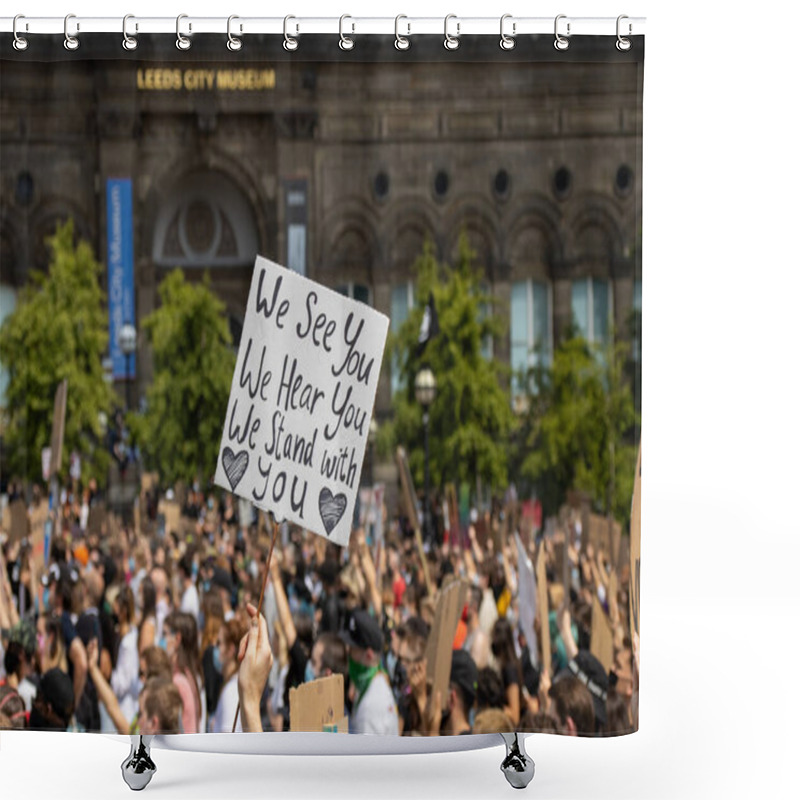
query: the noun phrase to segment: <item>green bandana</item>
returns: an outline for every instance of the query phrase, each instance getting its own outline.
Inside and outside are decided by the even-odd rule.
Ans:
[[[371,681],[380,670],[380,666],[369,667],[359,663],[349,657],[348,666],[349,676],[357,692],[356,706],[366,691]]]

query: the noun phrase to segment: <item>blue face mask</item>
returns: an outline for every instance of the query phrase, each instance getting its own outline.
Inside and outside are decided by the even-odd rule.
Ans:
[[[166,636],[162,635],[159,640],[158,643],[158,647],[162,649],[166,652],[167,648]]]
[[[306,662],[304,681],[309,682],[316,680],[317,677],[314,672],[310,659]]]
[[[130,572],[133,572],[135,567],[135,561],[133,557],[131,555],[128,560],[128,567]]]
[[[43,594],[43,603],[45,608],[49,610],[49,594],[50,596],[49,588],[45,588]]]
[[[208,593],[209,592],[211,588],[211,584],[210,580],[205,580],[203,583],[203,589],[204,593]]]
[[[213,664],[215,669],[218,673],[222,674],[223,670],[220,652],[219,647],[215,646],[212,652]]]
[[[192,562],[192,575],[193,579],[196,579],[198,574],[198,566],[196,562]]]
[[[390,650],[386,657],[386,664],[387,672],[390,677],[394,678],[397,664],[397,657],[394,652]]]

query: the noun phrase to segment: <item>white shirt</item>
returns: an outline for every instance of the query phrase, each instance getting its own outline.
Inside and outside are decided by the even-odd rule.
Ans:
[[[130,723],[138,712],[139,679],[138,630],[133,626],[120,642],[116,666],[111,676],[110,684],[119,702],[121,711],[126,720]]]
[[[180,611],[193,615],[196,621],[198,619],[200,608],[199,597],[197,589],[192,582],[183,593],[181,600]]]
[[[230,733],[232,728],[237,706],[239,701],[237,679],[239,673],[235,673],[225,684],[221,692],[216,710],[214,716],[214,722],[211,731],[213,733]],[[242,732],[242,728],[241,711],[236,726],[236,732]]]
[[[357,702],[350,718],[349,729],[351,733],[370,734],[399,735],[399,729],[398,714],[393,694],[385,674],[381,672],[373,677],[365,693]]]

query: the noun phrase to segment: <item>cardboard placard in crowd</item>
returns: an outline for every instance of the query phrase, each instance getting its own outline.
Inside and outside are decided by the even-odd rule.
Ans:
[[[31,565],[36,576],[42,576],[45,571],[45,529],[49,513],[48,501],[41,499],[39,504],[31,509],[30,518],[30,530],[31,554],[32,558]]]
[[[450,678],[450,673],[452,661],[453,643],[459,621],[467,598],[468,586],[467,582],[449,574],[443,583],[436,600],[434,622],[428,637],[426,648],[427,668],[427,679],[432,685],[433,697],[440,690],[443,707],[445,707]]]
[[[107,516],[105,504],[101,502],[96,502],[90,507],[87,522],[87,533],[101,535],[104,527],[106,526]]]
[[[613,632],[612,626],[599,600],[595,594],[592,604],[592,616],[590,646],[590,652],[599,660],[607,673],[614,665]]]
[[[349,542],[389,321],[387,317],[371,308],[258,255],[255,261],[242,332],[221,439],[214,483],[272,512],[280,520],[291,522],[344,547]]]
[[[4,515],[4,526],[8,533],[10,542],[17,542],[29,535],[29,521],[27,509],[24,500],[18,498],[7,506]]]
[[[421,560],[427,590],[430,597],[434,596],[434,588],[431,582],[427,560],[424,550],[421,533],[420,522],[416,507],[413,481],[404,448],[401,446],[396,449],[396,461],[401,483],[401,494],[407,516],[414,530],[415,540],[419,556]]]
[[[335,674],[304,683],[296,688],[291,688],[289,693],[290,715],[290,732],[315,732],[348,733],[348,725],[344,704],[344,677],[340,674]]]
[[[640,632],[640,559],[641,537],[641,443],[640,441],[635,475],[630,528],[630,587],[629,594],[631,637],[639,636]],[[634,653],[638,654],[638,648],[634,646]]]
[[[179,533],[181,529],[181,507],[176,500],[160,499],[158,505],[158,514],[164,516],[165,526],[165,534],[172,532]]]
[[[535,565],[535,569],[537,596],[537,610],[540,624],[541,636],[542,666],[549,671],[551,664],[551,647],[549,621],[549,611],[548,590],[546,574],[546,557],[543,539],[540,543]]]
[[[157,488],[159,480],[159,474],[156,472],[143,472],[141,475],[141,493],[145,495],[149,492],[153,491]]]
[[[67,392],[68,382],[65,378],[58,385],[56,392],[54,404],[54,413],[52,425],[50,447],[51,451],[50,464],[50,475],[53,476],[57,475],[61,468],[63,452],[63,445],[67,398]]]

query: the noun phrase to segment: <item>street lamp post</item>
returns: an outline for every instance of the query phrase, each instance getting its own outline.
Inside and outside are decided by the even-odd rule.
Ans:
[[[429,442],[429,409],[436,396],[436,382],[435,375],[429,367],[423,367],[417,374],[415,381],[415,396],[423,411],[424,447],[424,495],[423,526],[424,538],[430,544],[433,537],[432,533],[430,499],[430,465]]]
[[[137,331],[134,325],[127,321],[120,329],[118,339],[120,349],[125,357],[126,371],[126,411],[129,411],[131,407],[131,380],[130,367],[131,357],[136,350],[137,338]]]

